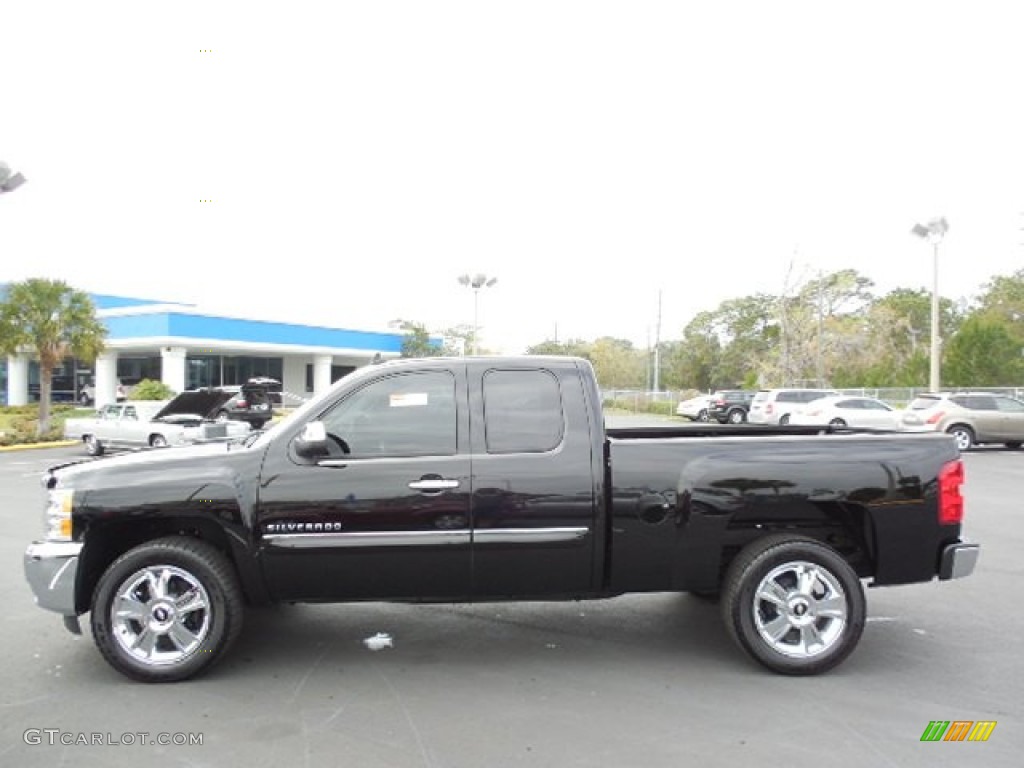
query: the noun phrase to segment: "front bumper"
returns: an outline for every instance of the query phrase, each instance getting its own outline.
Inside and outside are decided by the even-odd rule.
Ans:
[[[975,568],[980,552],[980,546],[976,544],[960,542],[946,546],[943,550],[940,564],[939,579],[944,580],[954,579],[969,576]]]
[[[24,563],[25,575],[34,594],[37,605],[65,616],[76,616],[75,595],[75,588],[79,557],[83,544],[79,542],[56,542],[45,541],[31,543],[24,554]]]

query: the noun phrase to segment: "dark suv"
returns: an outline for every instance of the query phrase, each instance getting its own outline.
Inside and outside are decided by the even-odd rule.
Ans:
[[[217,410],[216,417],[220,420],[235,420],[248,422],[253,429],[259,429],[272,419],[274,409],[273,402],[273,390],[280,391],[280,381],[267,377],[256,377],[239,386],[222,386],[215,389],[233,395]]]
[[[714,393],[710,402],[708,412],[709,419],[714,419],[721,423],[742,423],[746,421],[749,408],[755,394],[753,391],[735,390],[725,390]]]

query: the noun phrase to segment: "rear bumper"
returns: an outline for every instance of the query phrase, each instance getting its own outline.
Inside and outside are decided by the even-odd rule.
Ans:
[[[945,547],[942,553],[939,575],[939,579],[946,580],[960,578],[968,576],[974,571],[980,552],[980,545],[963,542],[958,542]]]
[[[24,559],[25,574],[38,606],[68,616],[75,616],[75,586],[79,556],[83,545],[79,542],[53,542],[46,541],[32,543],[25,552]]]

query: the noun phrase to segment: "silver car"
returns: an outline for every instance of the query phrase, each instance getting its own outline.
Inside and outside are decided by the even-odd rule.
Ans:
[[[1024,402],[1004,395],[982,392],[923,394],[914,399],[903,416],[902,428],[909,431],[936,431],[949,433],[954,437],[960,450],[964,451],[977,444],[994,443],[1004,443],[1008,448],[1017,449],[1024,443]]]

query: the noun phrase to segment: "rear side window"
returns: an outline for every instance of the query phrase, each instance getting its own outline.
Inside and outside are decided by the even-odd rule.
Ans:
[[[550,372],[542,370],[491,370],[486,373],[483,380],[486,449],[488,453],[539,453],[553,450],[562,442],[564,417],[558,381]]]
[[[793,391],[784,391],[777,394],[776,401],[779,402],[800,402],[801,400],[800,393]]]
[[[771,392],[766,390],[761,390],[754,395],[753,402],[760,403],[770,399]]]
[[[986,395],[978,395],[974,396],[968,396],[962,404],[967,408],[973,410],[993,411],[997,410],[996,402],[994,397]]]
[[[922,410],[930,408],[934,406],[939,402],[938,398],[930,397],[917,397],[910,403],[909,408],[911,410]]]

